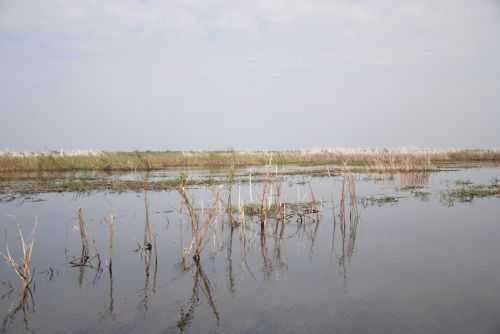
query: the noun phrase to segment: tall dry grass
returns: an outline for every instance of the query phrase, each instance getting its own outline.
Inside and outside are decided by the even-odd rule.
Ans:
[[[267,165],[271,159],[274,164],[303,164],[307,165],[334,164],[362,167],[377,170],[416,170],[429,169],[432,164],[444,164],[454,162],[471,162],[500,161],[500,150],[443,150],[405,149],[389,150],[345,149],[327,149],[329,150],[279,151],[191,151],[100,152],[95,154],[68,155],[48,153],[44,154],[32,154],[6,153],[0,154],[0,172],[59,171],[91,170],[112,171],[155,170],[173,167],[202,167],[209,168],[236,167],[256,165]]]

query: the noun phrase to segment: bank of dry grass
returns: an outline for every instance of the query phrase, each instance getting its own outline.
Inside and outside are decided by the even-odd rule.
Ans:
[[[263,165],[270,163],[281,165],[292,164],[311,165],[336,164],[344,166],[361,168],[374,171],[410,171],[431,169],[436,165],[442,165],[452,163],[483,162],[500,162],[500,150],[465,150],[443,151],[421,150],[326,150],[322,151],[245,151],[241,152],[231,151],[198,151],[194,152],[178,151],[152,152],[102,152],[95,154],[68,155],[62,154],[0,154],[0,173],[14,172],[51,171],[113,171],[158,170],[173,167],[190,167],[213,168],[235,167]]]

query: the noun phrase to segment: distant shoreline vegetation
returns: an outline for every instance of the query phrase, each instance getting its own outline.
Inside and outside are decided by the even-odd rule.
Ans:
[[[255,166],[271,164],[276,165],[322,165],[333,164],[346,169],[387,172],[385,171],[429,171],[458,163],[500,162],[500,149],[466,149],[444,150],[420,149],[319,149],[317,150],[257,151],[239,151],[235,150],[215,151],[145,151],[117,152],[86,150],[72,151],[26,152],[0,152],[0,173],[21,172],[53,171],[139,171],[158,170],[175,167],[221,168]]]

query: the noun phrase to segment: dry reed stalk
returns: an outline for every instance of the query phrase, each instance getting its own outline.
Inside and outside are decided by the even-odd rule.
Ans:
[[[228,173],[227,178],[227,184],[228,190],[227,188],[228,195],[227,202],[227,206],[226,210],[228,215],[228,219],[231,225],[236,224],[238,222],[234,219],[233,215],[232,198],[232,186],[235,180],[235,172],[234,161],[233,159],[233,164]],[[238,205],[239,207],[240,201],[240,194],[239,192]],[[238,192],[239,190],[239,183],[238,185]]]
[[[34,298],[31,290],[31,286],[34,276],[31,270],[31,262],[33,251],[35,230],[36,232],[37,223],[36,222],[32,230],[31,242],[26,242],[19,224],[18,226],[18,230],[22,251],[22,257],[18,262],[13,258],[10,252],[8,245],[6,245],[6,254],[0,253],[0,254],[15,273],[21,282],[20,293],[20,299],[17,305],[11,307],[8,312],[2,323],[1,332],[6,332],[9,326],[9,323],[13,321],[17,312],[23,310],[25,329],[27,332],[31,331],[30,319],[28,314],[30,305],[29,301],[31,300],[31,311],[34,311],[35,307]]]
[[[282,216],[282,209],[281,194],[282,196],[281,189],[281,183],[278,183],[276,186],[276,193],[275,204],[278,210],[276,214],[276,217],[278,221],[281,220]],[[284,218],[283,221],[284,223]]]
[[[253,202],[253,198],[252,183],[252,172],[250,169],[249,176],[249,191],[250,201]]]
[[[86,263],[89,258],[89,248],[88,235],[85,222],[83,218],[83,212],[82,208],[78,208],[78,226],[80,235],[81,247],[81,254],[80,259],[81,263]]]
[[[261,229],[263,229],[266,221],[267,219],[267,210],[265,206],[266,200],[265,202],[267,192],[268,184],[267,179],[265,184],[264,182],[263,189],[261,198],[260,213]]]
[[[148,251],[152,250],[153,237],[151,223],[150,225],[149,209],[147,191],[145,188],[144,192],[144,196],[145,216],[145,226],[144,235],[143,248]]]
[[[210,210],[209,211],[207,219],[204,225],[200,227],[198,215],[196,213],[193,204],[183,186],[179,187],[179,192],[184,204],[187,208],[190,217],[192,229],[192,239],[189,248],[185,250],[183,255],[191,254],[195,262],[199,261],[201,253],[204,247],[206,239],[207,234],[210,227],[215,220],[219,212],[218,208],[220,199],[219,198],[219,192],[216,192],[214,202]],[[182,260],[185,262],[185,259]]]
[[[197,261],[199,261],[201,253],[203,249],[206,236],[209,228],[212,224],[217,216],[217,204],[219,200],[219,194],[217,191],[215,198],[213,206],[209,212],[209,216],[208,216],[207,220],[202,228],[198,230],[193,239],[194,242],[192,249],[193,258]]]
[[[23,301],[26,297],[26,292],[32,293],[29,289],[33,279],[33,275],[30,268],[33,251],[34,241],[34,235],[36,231],[37,224],[35,224],[32,230],[32,236],[30,242],[26,242],[23,235],[22,230],[18,224],[18,232],[21,244],[22,253],[22,257],[18,262],[12,256],[8,245],[6,245],[6,254],[0,253],[9,266],[12,268],[21,282],[21,290],[23,297]]]
[[[108,268],[110,276],[112,276],[112,261],[113,253],[114,235],[115,215],[111,214],[106,220],[106,222],[108,233]]]
[[[81,287],[83,283],[84,271],[84,267],[90,267],[96,270],[96,277],[102,270],[101,266],[102,264],[100,255],[95,246],[95,243],[93,244],[94,248],[94,255],[92,256],[90,252],[89,239],[86,224],[83,215],[83,209],[79,207],[78,212],[78,226],[80,238],[81,248],[80,256],[70,261],[70,264],[74,267],[80,267],[80,277],[79,281]],[[94,266],[92,263],[94,260],[97,262]]]
[[[183,201],[184,205],[187,209],[189,214],[191,223],[192,231],[193,234],[196,234],[198,229],[199,224],[198,221],[199,220],[191,200],[188,195],[183,184],[178,189],[179,192]]]

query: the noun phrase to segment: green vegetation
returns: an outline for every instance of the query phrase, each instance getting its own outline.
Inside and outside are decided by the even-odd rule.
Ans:
[[[75,155],[54,153],[25,155],[9,153],[0,154],[0,173],[13,172],[52,171],[113,171],[158,170],[173,167],[189,167],[220,168],[264,165],[271,162],[278,165],[290,164],[313,165],[336,164],[348,169],[362,169],[366,171],[405,171],[430,170],[453,163],[482,162],[500,162],[500,151],[494,150],[427,151],[422,150],[404,151],[364,151],[360,150],[324,151],[311,152],[305,151],[248,151],[238,152],[231,150],[227,151],[185,151],[103,152]]]

